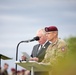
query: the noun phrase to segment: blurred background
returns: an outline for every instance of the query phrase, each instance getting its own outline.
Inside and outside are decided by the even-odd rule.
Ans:
[[[70,37],[75,37],[76,35],[76,0],[0,0],[0,54],[6,55],[7,56],[14,59],[10,60],[1,60],[1,65],[2,67],[5,62],[9,64],[9,68],[8,71],[10,71],[10,68],[15,67],[16,55],[16,51],[17,45],[20,41],[25,40],[31,39],[36,36],[36,34],[37,30],[48,26],[54,25],[58,27],[59,31],[59,37],[63,39],[68,39]],[[18,60],[21,59],[21,53],[23,52],[27,52],[30,56],[33,46],[39,42],[35,41],[34,42],[26,43],[24,43],[20,44],[18,52]],[[20,67],[17,69],[21,69],[21,67],[17,66]]]

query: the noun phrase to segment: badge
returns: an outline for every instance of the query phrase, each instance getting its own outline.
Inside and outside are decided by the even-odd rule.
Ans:
[[[65,47],[62,47],[61,50],[64,51],[65,51]]]

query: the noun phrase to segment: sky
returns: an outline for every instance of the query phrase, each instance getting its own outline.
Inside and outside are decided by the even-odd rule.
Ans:
[[[15,67],[16,55],[17,44],[21,41],[23,40],[27,40],[31,39],[36,36],[36,34],[37,30],[43,28],[54,25],[55,26],[58,28],[59,32],[59,37],[63,39],[66,38],[73,36],[76,36],[76,0],[0,0],[0,54],[2,54],[14,59],[10,60],[1,60],[2,64],[1,65],[2,67],[5,62],[7,62],[9,64],[9,68],[8,70],[9,72],[11,67]],[[33,42],[27,43],[23,43],[19,45],[18,52],[18,60],[22,58],[21,57],[22,52],[27,52],[30,56],[33,46],[39,42],[35,41]],[[19,67],[18,69],[20,69]]]

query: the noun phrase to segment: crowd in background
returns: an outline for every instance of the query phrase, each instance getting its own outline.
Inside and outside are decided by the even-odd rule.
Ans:
[[[8,63],[4,63],[3,67],[0,67],[0,75],[27,75],[26,72],[26,70],[25,69],[17,70],[17,72],[15,68],[11,68],[10,71],[11,72],[8,72],[9,64]],[[27,69],[27,71],[28,71],[28,70]]]

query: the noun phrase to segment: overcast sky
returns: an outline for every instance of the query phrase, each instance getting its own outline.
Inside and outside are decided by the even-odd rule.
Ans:
[[[16,55],[15,57],[16,53],[16,48],[18,43],[22,40],[27,40],[32,38],[36,35],[36,31],[41,28],[44,28],[48,26],[54,25],[58,27],[59,31],[59,37],[63,39],[66,38],[70,37],[71,36],[76,36],[76,0],[0,0],[0,53],[9,57],[13,58],[13,59],[9,61],[10,60],[6,61],[2,60],[2,66],[5,62],[9,63],[9,68],[13,67],[15,65]],[[32,50],[32,47],[38,42],[32,42],[30,43],[26,43],[20,44],[19,49],[19,55],[18,59],[20,59],[21,53],[21,52],[25,51],[26,52],[30,55]]]

